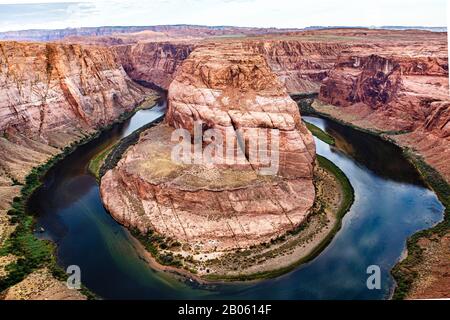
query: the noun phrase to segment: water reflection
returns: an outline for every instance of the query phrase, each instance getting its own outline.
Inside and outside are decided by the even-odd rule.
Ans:
[[[45,180],[45,184],[35,195],[30,203],[30,210],[39,214],[39,223],[46,231],[43,236],[58,242],[58,260],[63,267],[74,263],[81,267],[83,284],[104,298],[117,299],[185,299],[208,298],[273,299],[381,299],[387,297],[393,285],[389,272],[404,248],[406,238],[418,230],[432,226],[442,218],[443,208],[433,192],[423,186],[417,173],[401,155],[400,150],[376,138],[322,119],[303,117],[336,137],[337,147],[332,147],[316,139],[317,152],[331,160],[345,172],[355,189],[355,203],[344,218],[342,228],[329,245],[316,259],[281,277],[256,283],[219,285],[206,288],[200,288],[179,282],[169,275],[152,270],[142,258],[128,232],[111,218],[102,205],[97,181],[86,172],[89,159],[108,145],[155,118],[155,114],[139,112],[126,124],[117,126],[96,140],[80,148],[50,171]],[[367,278],[366,267],[372,264],[380,265],[382,272],[382,290],[368,290],[365,284]],[[164,113],[164,105],[158,111]]]
[[[358,164],[367,168],[380,176],[391,180],[424,186],[422,179],[412,164],[403,157],[399,156],[402,152],[401,148],[396,146],[370,134],[358,131],[342,125],[338,123],[315,117],[305,116],[302,118],[332,135],[335,139],[336,145],[336,149],[352,157]],[[330,150],[335,153],[335,148]]]

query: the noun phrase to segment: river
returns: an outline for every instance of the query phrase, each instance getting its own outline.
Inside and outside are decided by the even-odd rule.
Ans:
[[[111,218],[102,205],[97,180],[87,171],[89,160],[99,152],[165,112],[165,100],[151,110],[141,110],[124,123],[115,125],[94,140],[82,146],[51,169],[44,178],[43,185],[31,196],[27,210],[38,215],[37,228],[43,227],[46,232],[35,234],[41,238],[50,239],[56,243],[58,263],[65,268],[70,265],[78,265],[81,269],[81,282],[93,292],[106,299],[289,299],[387,299],[395,284],[389,272],[404,251],[406,238],[419,230],[431,227],[442,219],[444,208],[432,191],[425,187],[414,167],[402,155],[400,149],[378,138],[321,118],[303,117],[307,121],[314,124],[336,138],[336,146],[332,147],[316,139],[317,153],[334,162],[348,177],[355,190],[355,202],[344,218],[341,229],[323,252],[312,261],[281,277],[257,282],[216,285],[207,287],[181,282],[171,275],[151,269],[141,257],[129,232]],[[378,265],[381,269],[381,289],[369,290],[366,285],[367,274],[366,270],[369,265]]]

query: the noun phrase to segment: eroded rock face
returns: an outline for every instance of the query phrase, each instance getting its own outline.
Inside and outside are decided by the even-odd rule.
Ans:
[[[448,61],[446,55],[430,57],[419,56],[415,57],[394,56],[382,56],[373,54],[368,56],[351,56],[341,57],[322,84],[319,99],[341,108],[334,112],[334,116],[351,122],[362,127],[391,133],[402,133],[390,136],[399,144],[410,148],[420,153],[428,163],[438,170],[446,179],[450,182],[450,165],[448,161],[450,154],[450,105],[448,75]]]
[[[324,81],[320,93],[320,99],[337,106],[347,107],[357,104],[361,104],[361,110],[365,106],[371,108],[370,119],[374,126],[388,130],[409,130],[414,129],[425,123],[427,116],[432,112],[431,102],[448,99],[448,63],[446,59],[433,57],[387,57],[373,54],[368,56],[352,56],[342,57],[336,64]]]
[[[181,42],[144,42],[135,44],[112,47],[117,54],[121,63],[128,74],[131,78],[137,81],[144,81],[148,83],[154,84],[162,88],[167,89],[173,79],[175,72],[182,62],[187,58],[194,48],[194,44]]]
[[[24,167],[31,167],[41,162],[50,155],[95,129],[113,122],[124,112],[130,110],[146,97],[150,91],[134,83],[127,75],[112,53],[105,48],[85,47],[78,45],[31,43],[0,42],[0,130],[3,134],[0,143],[2,150],[10,150],[6,153],[2,152],[0,156],[0,165],[10,177],[21,180],[27,172]],[[22,169],[15,167],[24,165]]]
[[[0,42],[0,150],[0,174],[1,178],[0,209],[6,209],[12,198],[17,195],[20,189],[15,182],[22,182],[31,169],[47,160],[69,144],[78,140],[102,126],[109,124],[118,118],[120,114],[130,110],[146,97],[151,91],[133,82],[127,75],[113,53],[105,48],[88,47],[77,45],[33,43]]]
[[[30,136],[39,136],[46,138],[53,132],[63,133],[69,128],[90,129],[110,123],[125,111],[129,110],[141,100],[145,93],[145,89],[132,82],[111,52],[102,48],[86,47],[75,45],[3,42],[0,46],[0,62],[1,66],[0,79],[0,127],[0,131],[16,130],[21,133]]]
[[[169,108],[165,123],[142,133],[138,144],[130,148],[116,168],[107,172],[101,182],[101,194],[105,205],[115,219],[128,226],[137,228],[143,232],[153,230],[167,237],[175,238],[194,251],[207,252],[219,252],[246,247],[268,241],[299,225],[306,217],[314,201],[314,187],[312,181],[313,164],[315,160],[315,148],[312,136],[302,123],[296,103],[290,98],[261,55],[246,51],[240,46],[204,46],[196,49],[178,70],[175,78],[169,88]],[[203,130],[216,129],[220,132],[230,131],[237,137],[239,129],[246,143],[253,138],[249,133],[253,128],[277,129],[280,133],[280,160],[279,171],[273,175],[259,175],[260,163],[252,163],[246,156],[244,165],[200,164],[175,163],[171,158],[171,153],[176,142],[170,140],[175,128],[183,128],[193,133],[196,120],[204,123]],[[233,149],[243,148],[236,139],[233,143]]]
[[[327,76],[327,72],[333,67],[336,60],[342,51],[348,50],[349,45],[341,42],[317,42],[303,41],[295,39],[277,40],[275,39],[268,40],[256,40],[243,42],[243,46],[256,53],[263,55],[271,69],[277,76],[279,81],[284,85],[290,94],[307,93],[314,93],[319,92],[322,80]]]
[[[218,129],[223,131],[241,129],[244,140],[247,146],[252,138],[249,128],[274,129],[279,130],[280,142],[280,165],[279,174],[286,177],[312,177],[312,165],[315,153],[314,142],[311,135],[301,121],[297,105],[288,95],[284,87],[279,81],[266,62],[263,56],[246,50],[239,44],[227,44],[222,46],[210,45],[199,48],[193,52],[178,71],[176,77],[169,87],[169,107],[166,119],[172,127],[188,129],[193,134],[194,121],[201,121],[204,127]]]
[[[152,91],[134,83],[128,76],[113,53],[106,48],[50,43],[32,43],[0,42],[0,211],[0,247],[16,227],[11,223],[7,211],[13,198],[20,195],[21,186],[17,182],[24,182],[26,176],[32,168],[44,163],[53,156],[61,152],[63,148],[104,126],[113,122],[123,113],[131,110],[148,96]],[[55,280],[48,271],[37,271],[6,292],[5,298],[18,299],[84,299],[83,295],[77,292],[69,292],[63,283]],[[1,272],[10,261],[0,261]],[[18,257],[10,256],[14,260]]]
[[[270,68],[290,94],[319,92],[321,82],[325,77],[342,51],[348,48],[348,45],[340,43],[306,42],[295,40],[279,40],[266,39],[262,40],[255,40],[233,41],[250,52],[264,56]],[[221,44],[208,39],[203,42],[199,39],[182,41],[178,40],[164,41],[153,41],[119,45],[123,40],[114,37],[103,41],[116,46],[112,47],[117,53],[125,69],[131,78],[138,81],[144,81],[155,84],[167,90],[174,77],[176,70],[194,49],[207,43],[212,46]]]

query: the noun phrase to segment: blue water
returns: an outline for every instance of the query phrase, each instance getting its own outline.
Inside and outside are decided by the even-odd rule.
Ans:
[[[266,299],[387,299],[394,285],[389,272],[404,250],[407,237],[419,230],[430,227],[442,219],[444,209],[434,193],[425,187],[416,171],[401,155],[401,150],[377,138],[320,118],[303,117],[308,121],[328,132],[336,138],[336,147],[331,147],[316,138],[317,152],[335,163],[348,177],[355,190],[355,202],[344,218],[341,229],[323,252],[312,261],[281,277],[258,282],[220,285],[201,287],[184,283],[167,274],[152,270],[140,256],[128,232],[110,217],[101,203],[97,181],[87,172],[87,165],[90,158],[107,146],[163,114],[165,105],[161,103],[157,109],[138,112],[131,120],[124,124],[116,126],[91,143],[83,146],[52,169],[46,177],[44,186],[37,191],[30,202],[30,210],[39,214],[38,224],[47,230],[42,236],[57,242],[59,264],[64,267],[74,264],[81,266],[82,282],[95,293],[106,299],[189,299],[212,298]],[[369,290],[366,286],[366,267],[373,264],[381,266],[381,290]]]

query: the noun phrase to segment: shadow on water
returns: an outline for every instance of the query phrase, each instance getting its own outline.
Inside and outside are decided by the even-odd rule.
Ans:
[[[324,251],[312,261],[281,277],[254,283],[218,285],[210,288],[197,287],[180,282],[171,276],[151,269],[142,258],[128,232],[110,217],[102,205],[96,180],[87,171],[89,160],[106,147],[159,116],[165,110],[162,102],[156,109],[140,111],[125,123],[115,126],[95,140],[79,148],[49,171],[41,188],[34,194],[29,203],[29,210],[38,214],[38,225],[46,230],[38,236],[56,241],[58,261],[61,266],[79,265],[82,273],[82,282],[90,289],[102,297],[112,299],[187,299],[210,298],[266,299],[382,299],[388,296],[393,284],[389,271],[401,255],[407,237],[418,230],[430,227],[442,219],[443,208],[434,193],[423,186],[417,173],[401,155],[400,150],[376,138],[324,119],[303,117],[307,120],[327,131],[337,139],[337,147],[332,147],[316,139],[317,153],[327,157],[343,170],[355,189],[355,203],[344,218],[342,228]],[[379,265],[382,271],[382,290],[368,290],[366,286],[366,267],[373,264]]]
[[[412,164],[406,159],[400,156],[402,152],[401,148],[391,143],[385,141],[371,134],[357,131],[347,126],[342,125],[336,122],[328,121],[319,118],[309,117],[304,117],[307,121],[317,125],[334,137],[336,144],[336,149],[343,152],[351,157],[360,165],[365,167],[372,171],[377,175],[391,180],[424,186],[423,181],[419,174]]]

